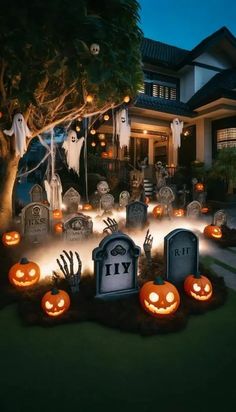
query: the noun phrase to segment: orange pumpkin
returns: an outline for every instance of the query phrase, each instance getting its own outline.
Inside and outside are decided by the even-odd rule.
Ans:
[[[218,239],[222,238],[222,232],[220,227],[212,224],[209,225],[208,225],[204,228],[204,232],[203,232],[205,237],[214,239]]]
[[[57,209],[53,210],[53,218],[56,219],[61,219],[63,218],[62,211],[60,209]]]
[[[69,309],[70,305],[70,298],[68,294],[63,290],[58,289],[55,287],[50,291],[46,292],[41,301],[41,306],[43,310],[48,316],[52,317],[56,317],[61,315],[67,311]]]
[[[89,211],[93,209],[92,205],[88,203],[84,203],[86,204],[83,204],[82,210],[87,211]]]
[[[174,209],[173,213],[175,217],[183,217],[185,213],[184,209],[180,208],[178,209]]]
[[[204,184],[199,182],[200,183],[196,183],[195,186],[195,191],[198,192],[203,192],[204,190]]]
[[[35,284],[39,281],[40,275],[40,269],[38,265],[34,262],[29,262],[26,258],[22,258],[19,263],[14,264],[10,269],[8,275],[9,280],[11,284],[17,287],[22,288],[31,286]]]
[[[173,314],[178,308],[180,303],[180,297],[178,291],[174,285],[169,282],[165,281],[159,276],[155,281],[150,281],[144,284],[141,289],[139,295],[140,302],[143,308],[150,314],[155,317],[163,317],[167,315]]]
[[[108,158],[109,156],[108,152],[104,151],[101,153],[101,157],[104,158]]]
[[[156,218],[160,218],[163,214],[163,206],[159,204],[154,207],[152,212],[154,217]]]
[[[59,222],[55,224],[54,227],[54,231],[56,234],[60,234],[63,233],[64,229],[63,222]]]
[[[19,232],[15,231],[13,231],[9,232],[3,233],[2,237],[2,241],[5,246],[14,246],[20,243],[21,237]]]
[[[212,295],[212,285],[209,279],[206,277],[198,273],[195,275],[191,274],[187,276],[184,282],[184,289],[187,294],[188,295],[197,300],[202,301],[206,301],[210,299]]]
[[[209,212],[209,208],[207,207],[202,207],[201,210],[202,215],[203,214],[207,214]]]

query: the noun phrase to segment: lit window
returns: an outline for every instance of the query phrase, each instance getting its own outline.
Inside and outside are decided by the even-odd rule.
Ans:
[[[217,130],[217,150],[228,147],[236,147],[236,128],[225,128],[227,129],[223,129]]]

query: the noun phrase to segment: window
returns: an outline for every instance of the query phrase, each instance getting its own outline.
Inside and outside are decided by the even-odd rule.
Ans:
[[[142,86],[139,90],[139,93],[145,94],[151,96],[163,99],[175,101],[178,99],[179,80],[171,77],[165,76],[154,72],[150,72],[144,71],[144,82]]]
[[[226,147],[236,147],[236,128],[232,127],[234,128],[228,128],[217,130],[217,150],[219,150]]]

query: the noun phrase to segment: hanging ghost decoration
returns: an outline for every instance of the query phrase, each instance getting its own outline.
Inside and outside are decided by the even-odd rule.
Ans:
[[[27,149],[26,141],[26,137],[31,137],[31,133],[28,127],[22,114],[18,113],[14,115],[11,129],[7,130],[4,130],[4,133],[9,136],[12,136],[14,133],[15,139],[15,156],[21,155],[20,156],[22,158]]]
[[[120,148],[124,147],[125,146],[129,147],[130,133],[130,127],[128,119],[128,109],[122,109],[116,113],[116,132],[119,137]]]
[[[49,203],[52,210],[58,209],[61,210],[62,208],[62,187],[60,178],[58,174],[55,174],[52,178],[50,182],[50,183],[46,180],[45,179],[44,184],[47,196],[47,199]]]
[[[180,137],[183,129],[183,123],[181,120],[180,122],[178,118],[176,118],[172,121],[171,126],[172,133],[173,139],[173,145],[175,149],[176,149],[181,146],[181,141]]]
[[[79,139],[77,137],[76,131],[72,130],[71,129],[68,133],[66,140],[64,141],[62,147],[63,147],[65,151],[67,164],[69,169],[71,169],[79,175],[80,165],[80,157],[82,146],[84,142],[84,137],[83,137]]]

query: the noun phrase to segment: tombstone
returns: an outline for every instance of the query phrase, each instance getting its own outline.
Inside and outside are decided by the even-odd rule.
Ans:
[[[187,203],[187,200],[189,196],[190,191],[187,189],[187,185],[185,184],[183,184],[183,188],[182,189],[178,191],[179,198],[178,199],[178,207],[181,208],[185,208]]]
[[[173,190],[169,187],[167,186],[163,186],[159,191],[156,197],[157,197],[158,202],[163,206],[163,215],[168,217],[171,218],[173,214],[173,210],[172,203],[173,201],[174,203],[175,197]]]
[[[67,213],[74,213],[78,212],[79,205],[81,196],[80,195],[73,187],[70,187],[65,193],[63,197],[63,204],[65,205]]]
[[[146,224],[147,220],[147,211],[148,205],[147,205],[142,202],[138,201],[133,201],[135,202],[129,203],[126,207],[126,227],[129,228],[141,228]]]
[[[114,197],[110,194],[104,194],[103,196],[102,194],[100,201],[101,209],[104,210],[105,214],[107,212],[113,211],[112,210],[114,207]]]
[[[198,237],[194,233],[189,230],[183,229],[175,229],[165,236],[164,241],[164,252],[165,272],[167,280],[174,283],[179,282],[184,280],[187,275],[192,274],[196,274],[198,270],[199,256],[198,241]]]
[[[31,202],[42,202],[43,200],[43,189],[40,185],[36,184],[30,189],[30,194]]]
[[[221,227],[223,225],[227,225],[227,215],[225,211],[226,210],[221,209],[214,213],[213,219],[213,223],[215,226],[219,226]]]
[[[187,217],[192,218],[198,218],[200,216],[201,212],[201,204],[197,201],[191,201],[187,206]]]
[[[40,203],[35,202],[29,204],[22,209],[21,216],[22,231],[25,237],[34,243],[39,243],[45,240],[45,236],[49,233],[51,228],[50,225],[50,211],[49,207]]]
[[[130,198],[130,193],[127,191],[122,191],[119,196],[119,205],[121,208],[125,208],[129,202]]]
[[[97,248],[93,250],[92,257],[94,261],[94,271],[96,278],[96,298],[116,298],[133,294],[138,292],[137,276],[138,264],[138,258],[140,255],[141,251],[140,247],[136,246],[131,238],[127,235],[120,232],[117,232],[107,236],[102,240]]]
[[[64,222],[64,237],[66,240],[75,241],[85,239],[92,235],[93,231],[93,223],[90,217],[86,216],[81,213],[82,214],[77,214],[72,216]]]

